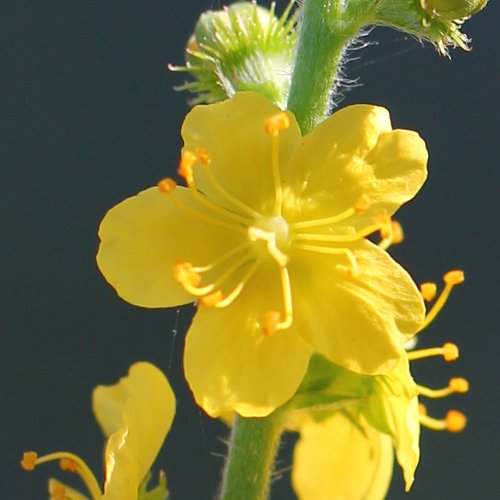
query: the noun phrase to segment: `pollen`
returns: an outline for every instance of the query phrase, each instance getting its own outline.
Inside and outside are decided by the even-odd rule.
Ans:
[[[420,290],[421,294],[425,301],[429,302],[433,300],[436,296],[437,292],[437,286],[435,283],[431,282],[425,282],[427,283],[422,283],[420,286]]]
[[[459,356],[459,350],[456,344],[450,343],[445,343],[443,346],[443,356],[446,362],[455,361]]]
[[[270,310],[264,315],[264,319],[262,327],[263,334],[267,336],[271,336],[275,334],[280,320],[280,313],[274,310]]]
[[[209,307],[214,307],[218,304],[223,300],[223,295],[221,290],[217,290],[202,297],[201,297],[199,301],[201,305]]]
[[[464,274],[464,272],[460,270],[454,270],[446,273],[443,278],[445,283],[448,285],[457,285],[463,283],[465,279]]]
[[[276,136],[280,131],[289,128],[290,124],[290,119],[286,112],[280,112],[266,119],[264,123],[264,129],[265,133],[272,136]]]
[[[370,197],[366,194],[362,194],[359,198],[355,203],[353,207],[356,213],[360,214],[367,210],[370,206],[371,205],[371,201]]]
[[[449,432],[456,433],[461,432],[465,427],[467,423],[467,417],[462,413],[456,410],[450,410],[447,415],[445,419],[446,427]]]
[[[179,163],[178,172],[179,176],[180,176],[188,181],[192,179],[193,175],[193,167],[197,160],[198,160],[198,156],[193,152],[189,150],[183,150],[182,152],[181,159]]]
[[[161,180],[160,180],[157,185],[159,189],[162,193],[168,194],[172,193],[177,186],[177,184],[173,179],[169,178],[165,178]]]
[[[450,390],[456,393],[465,393],[469,391],[469,384],[467,380],[463,378],[459,377],[455,377],[457,378],[452,378],[449,383],[449,386]]]
[[[196,148],[195,153],[198,159],[202,165],[208,165],[210,164],[212,160],[206,148],[198,147],[200,148]]]
[[[31,451],[29,452],[24,452],[22,460],[20,462],[21,467],[25,470],[30,472],[34,470],[36,466],[36,461],[38,457],[38,456],[36,452]]]
[[[180,261],[174,265],[172,272],[174,277],[178,282],[184,286],[188,285],[191,287],[197,287],[201,282],[201,275],[193,270],[193,266],[190,262]]]
[[[77,466],[76,462],[70,459],[66,458],[61,458],[59,463],[61,470],[66,470],[72,472],[76,472],[77,468]]]

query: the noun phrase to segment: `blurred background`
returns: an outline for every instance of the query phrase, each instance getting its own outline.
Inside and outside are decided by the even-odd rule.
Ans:
[[[207,418],[194,404],[182,377],[181,346],[194,309],[149,310],[136,308],[120,300],[100,275],[95,263],[98,226],[107,209],[175,171],[181,144],[178,130],[188,109],[187,96],[172,89],[183,82],[183,75],[169,73],[165,65],[183,63],[183,48],[201,11],[222,6],[218,0],[84,0],[21,0],[1,3],[0,12],[2,67],[2,171],[0,271],[1,296],[0,333],[1,499],[46,499],[46,481],[49,476],[69,477],[50,464],[28,475],[17,466],[23,451],[32,449],[44,453],[61,449],[76,452],[102,477],[102,437],[90,409],[90,394],[95,385],[115,383],[135,360],[150,360],[169,376],[178,400],[176,421],[154,468],[166,470],[172,499],[193,500],[212,498],[219,482],[226,431],[223,425]],[[464,26],[473,41],[471,53],[453,50],[451,61],[403,34],[378,28],[365,39],[373,45],[352,55],[345,74],[360,85],[344,89],[340,106],[361,102],[381,104],[390,109],[395,126],[419,130],[430,150],[429,180],[416,200],[397,213],[406,233],[406,241],[392,253],[418,281],[440,280],[444,272],[457,268],[465,269],[466,283],[456,289],[443,313],[422,336],[422,347],[453,341],[460,345],[462,356],[455,364],[446,364],[436,358],[413,363],[418,382],[439,388],[453,375],[469,378],[471,393],[436,402],[428,407],[435,416],[443,416],[451,406],[468,415],[468,428],[460,435],[422,430],[422,457],[412,491],[405,496],[400,471],[396,470],[388,499],[500,498],[498,391],[498,278],[499,82],[498,2],[494,2]],[[273,486],[273,499],[293,499],[289,471],[294,437],[286,438],[278,466],[280,474]]]

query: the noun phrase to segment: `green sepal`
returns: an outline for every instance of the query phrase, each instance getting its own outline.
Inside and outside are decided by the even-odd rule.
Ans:
[[[144,479],[141,484],[138,491],[137,500],[164,500],[168,499],[167,483],[166,476],[163,472],[160,472],[158,480],[158,485],[153,488],[149,490],[147,489],[151,480],[152,476],[151,472],[149,472]]]

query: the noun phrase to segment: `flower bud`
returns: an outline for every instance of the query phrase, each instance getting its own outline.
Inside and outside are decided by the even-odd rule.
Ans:
[[[453,21],[465,18],[477,13],[485,7],[488,1],[489,0],[420,0],[421,7],[427,15],[433,18],[437,17],[443,20]]]
[[[294,47],[296,42],[295,19],[290,14],[292,1],[279,19],[274,15],[274,2],[269,10],[251,2],[238,2],[218,11],[207,11],[200,16],[186,49],[186,65],[182,67],[170,67],[171,70],[189,72],[196,81],[183,84],[178,90],[187,90],[197,95],[195,103],[204,102],[211,103],[223,100],[234,95],[238,91],[250,90],[262,94],[284,109],[287,100],[293,68]]]

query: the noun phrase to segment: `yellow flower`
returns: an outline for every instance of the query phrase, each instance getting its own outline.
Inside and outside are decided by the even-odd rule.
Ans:
[[[420,455],[419,441],[421,425],[436,430],[446,430],[459,433],[466,425],[466,416],[455,410],[450,410],[444,419],[436,419],[427,415],[424,406],[419,403],[419,397],[442,398],[457,393],[468,392],[468,383],[465,379],[457,377],[451,379],[447,387],[439,389],[432,389],[415,383],[409,370],[409,361],[435,356],[442,356],[445,361],[455,361],[459,355],[458,348],[453,344],[447,343],[440,347],[411,351],[402,358],[392,373],[371,377],[366,377],[336,369],[331,372],[335,375],[331,382],[330,393],[342,395],[344,388],[354,398],[359,397],[359,401],[349,404],[340,411],[322,411],[313,418],[310,412],[298,411],[297,415],[286,425],[300,432],[300,438],[295,448],[292,475],[292,482],[300,500],[343,499],[357,500],[366,499],[376,500],[384,498],[392,476],[393,446],[399,464],[403,471],[406,491],[410,490]],[[427,315],[423,328],[432,322],[446,302],[453,287],[464,281],[463,271],[450,271],[443,276],[446,286]],[[435,300],[437,287],[434,283],[424,283],[420,288],[427,301]],[[319,367],[317,377],[326,372],[323,366],[323,373]]]
[[[301,434],[294,451],[294,461],[292,471],[292,481],[295,492],[300,500],[379,500],[384,498],[392,478],[393,462],[392,442],[390,437],[377,431],[362,418],[354,421],[347,415],[341,412],[336,412],[326,419],[318,422],[310,418],[301,426]]]
[[[76,472],[84,482],[93,500],[137,500],[139,488],[150,469],[171,426],[175,411],[175,399],[169,383],[161,371],[152,364],[145,362],[138,362],[131,366],[128,376],[121,379],[117,384],[110,386],[98,386],[93,393],[93,412],[107,440],[104,454],[105,458],[105,477],[103,494],[97,480],[83,460],[74,454],[66,452],[57,452],[40,457],[34,452],[26,452],[21,463],[26,470],[33,470],[35,466],[53,460],[60,460],[61,469]],[[81,494],[53,479],[49,483],[49,492],[54,500],[68,497],[77,500],[87,498]]]
[[[181,131],[185,143],[178,173],[187,181],[187,188],[180,187],[170,178],[109,210],[100,227],[101,243],[96,261],[107,280],[127,302],[146,307],[168,307],[198,301],[200,307],[185,340],[185,373],[196,400],[212,417],[234,410],[246,417],[267,415],[294,395],[306,371],[311,353],[315,350],[348,370],[369,374],[391,371],[402,353],[402,344],[418,330],[424,318],[424,302],[409,275],[384,251],[366,239],[373,231],[391,232],[391,215],[418,192],[426,177],[427,152],[424,143],[416,132],[392,129],[387,109],[368,105],[351,106],[337,112],[303,138],[293,114],[279,110],[259,94],[245,92],[221,103],[195,107],[186,117]]]

